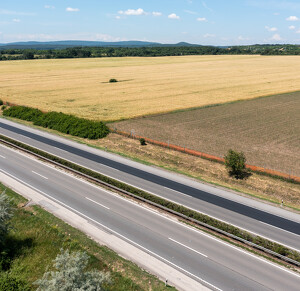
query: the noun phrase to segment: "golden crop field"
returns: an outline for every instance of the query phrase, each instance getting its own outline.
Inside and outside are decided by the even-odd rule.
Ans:
[[[0,99],[22,105],[37,107],[46,111],[54,110],[92,119],[108,121],[181,109],[256,97],[300,90],[300,56],[295,56],[226,56],[191,56],[147,58],[145,57],[47,60],[6,61],[0,62]],[[115,78],[121,82],[115,83],[109,83],[109,78]]]

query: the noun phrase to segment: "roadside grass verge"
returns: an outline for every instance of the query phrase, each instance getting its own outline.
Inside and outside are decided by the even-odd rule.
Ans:
[[[272,252],[272,255],[280,255],[298,262],[300,262],[300,255],[299,253],[279,244],[258,236],[252,234],[246,231],[233,226],[196,211],[190,209],[184,206],[154,195],[99,173],[84,167],[80,166],[69,161],[45,152],[1,135],[0,134],[0,139],[8,142],[28,151],[36,154],[40,157],[43,157],[56,163],[76,171],[94,179],[104,182],[106,186],[110,185],[116,190],[123,190],[126,195],[134,194],[135,198],[139,197],[144,201],[150,202],[154,203],[156,207],[159,207],[169,212],[184,215],[185,218],[192,219],[195,223],[196,221],[201,225],[205,224],[206,227],[219,232],[226,233],[227,236],[234,235],[236,240],[238,238],[251,243],[263,248]]]
[[[88,253],[90,257],[90,261],[89,268],[101,271],[110,271],[112,279],[112,284],[107,287],[111,290],[176,290],[171,287],[166,288],[163,283],[159,279],[143,270],[133,263],[120,257],[114,252],[105,246],[101,246],[78,230],[70,226],[38,206],[25,206],[27,200],[8,188],[6,194],[12,199],[12,203],[16,209],[13,217],[11,221],[11,228],[8,239],[10,243],[9,247],[13,252],[15,247],[18,248],[14,255],[10,264],[8,272],[12,275],[22,279],[29,284],[31,289],[36,289],[36,286],[30,285],[42,276],[46,270],[47,266],[52,265],[53,260],[59,252],[60,248],[68,249],[71,251],[84,251]],[[5,188],[0,182],[0,193]],[[0,270],[0,274],[5,272]]]
[[[250,178],[243,180],[238,180],[228,176],[228,173],[224,165],[194,156],[149,144],[146,147],[140,146],[139,141],[111,133],[107,138],[95,141],[90,141],[84,140],[86,144],[115,153],[147,165],[157,166],[176,173],[185,175],[197,180],[214,185],[217,187],[224,187],[233,191],[237,194],[250,197],[261,200],[267,203],[271,203],[276,205],[280,205],[283,198],[285,208],[299,212],[300,210],[300,185],[268,176],[259,174],[253,172]]]
[[[111,133],[105,138],[97,140],[88,140],[63,134],[51,129],[43,128],[42,130],[70,139],[76,142],[113,153],[147,165],[155,166],[180,174],[184,175],[202,182],[208,183],[217,187],[221,187],[229,189],[240,195],[250,197],[275,205],[281,205],[281,200],[285,201],[283,207],[300,213],[300,185],[271,177],[254,173],[247,180],[239,180],[229,177],[224,165],[183,153],[171,150],[150,144],[141,147],[139,141],[128,138],[117,134]],[[12,118],[6,117],[8,120],[41,130],[41,127],[35,126],[30,122]]]

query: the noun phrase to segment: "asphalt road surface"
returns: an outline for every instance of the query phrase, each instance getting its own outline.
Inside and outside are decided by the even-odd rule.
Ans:
[[[20,182],[33,188],[49,198],[65,205],[70,209],[97,223],[98,227],[104,229],[112,235],[118,236],[175,267],[194,279],[216,290],[299,290],[300,275],[264,259],[256,256],[207,234],[180,223],[157,212],[127,200],[106,190],[99,188],[73,176],[63,172],[25,155],[0,145],[0,171],[12,177]]]
[[[160,196],[206,214],[277,242],[285,245],[300,252],[300,215],[295,214],[273,206],[234,194],[228,191],[209,186],[182,176],[131,161],[122,157],[99,150],[53,135],[34,129],[0,118],[0,133],[58,156],[129,184]]]

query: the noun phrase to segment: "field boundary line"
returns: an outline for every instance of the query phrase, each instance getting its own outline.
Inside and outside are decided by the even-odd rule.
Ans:
[[[224,158],[219,157],[209,154],[176,145],[159,141],[145,137],[126,132],[111,128],[110,127],[110,131],[119,135],[138,140],[142,138],[147,142],[151,144],[170,149],[180,152],[195,156],[218,163],[225,164]],[[259,174],[266,175],[276,178],[282,179],[287,181],[296,183],[300,183],[300,177],[292,175],[287,174],[282,172],[253,165],[246,164],[246,168],[254,172]]]

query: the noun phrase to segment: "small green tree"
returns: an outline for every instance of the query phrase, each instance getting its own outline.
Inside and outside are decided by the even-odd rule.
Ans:
[[[230,176],[234,176],[237,179],[243,179],[247,176],[246,165],[246,160],[245,156],[243,152],[238,152],[231,149],[230,148],[224,158],[225,160],[225,165],[228,170]]]
[[[35,284],[39,286],[37,290],[50,291],[50,290],[71,291],[75,290],[98,291],[104,290],[103,283],[110,283],[110,277],[109,273],[100,272],[95,270],[90,271],[86,271],[88,263],[89,257],[85,252],[75,252],[71,254],[66,250],[61,249],[61,253],[57,255],[56,259],[54,261],[54,266],[57,271],[53,271],[47,272],[43,275],[42,279],[36,281]]]
[[[144,138],[140,138],[139,140],[141,145],[143,145],[141,146],[147,145],[145,139]]]
[[[113,78],[112,78],[108,81],[111,83],[119,82],[116,80],[118,79]]]

